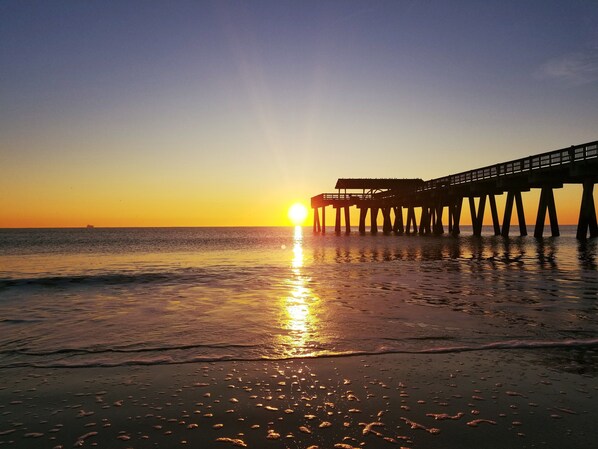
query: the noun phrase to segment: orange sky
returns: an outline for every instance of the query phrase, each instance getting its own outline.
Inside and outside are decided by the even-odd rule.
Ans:
[[[91,224],[101,227],[154,226],[210,226],[216,224],[220,226],[236,226],[291,225],[287,213],[290,206],[296,202],[302,202],[310,210],[305,225],[311,225],[314,216],[309,206],[309,198],[296,198],[289,201],[284,194],[255,197],[249,192],[229,193],[225,196],[207,201],[200,192],[177,197],[176,190],[157,192],[150,196],[147,192],[128,189],[121,191],[105,191],[100,194],[74,188],[67,189],[67,194],[49,188],[38,196],[35,189],[23,192],[19,195],[2,197],[0,201],[2,208],[1,219],[2,227],[79,227]],[[577,223],[581,198],[581,186],[571,185],[561,189],[555,189],[555,197],[559,223],[563,225]],[[539,189],[523,193],[527,224],[534,224],[539,200]],[[464,198],[461,224],[471,224],[468,200]],[[506,195],[496,196],[501,224]],[[334,226],[334,209],[330,206],[327,210],[327,226]],[[358,210],[352,207],[352,224],[356,228],[358,221]],[[491,224],[490,210],[487,206],[484,220],[485,224]],[[514,210],[512,224],[516,224],[516,215]],[[379,217],[380,225],[382,220],[381,213]]]

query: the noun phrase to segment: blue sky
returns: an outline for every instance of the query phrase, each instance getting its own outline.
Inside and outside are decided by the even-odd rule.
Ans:
[[[228,220],[253,224],[275,223],[290,200],[304,199],[332,188],[337,177],[433,177],[596,139],[598,132],[598,3],[594,1],[405,1],[375,2],[268,2],[4,1],[0,3],[0,156],[3,174],[0,189],[15,193],[1,205],[0,224],[29,223],[68,224],[89,218],[114,224],[232,224]],[[54,202],[61,213],[44,209],[46,202]],[[224,222],[222,208],[236,209]],[[194,212],[183,211],[191,203]]]

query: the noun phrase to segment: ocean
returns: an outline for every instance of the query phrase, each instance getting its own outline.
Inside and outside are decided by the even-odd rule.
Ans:
[[[587,349],[598,346],[598,241],[576,241],[574,227],[562,227],[561,238],[510,237],[472,237],[470,229],[464,228],[460,237],[360,235],[314,235],[308,227],[243,228],[0,229],[0,367],[91,367],[170,364],[232,360],[240,361],[330,357],[359,354],[434,353],[562,347]]]

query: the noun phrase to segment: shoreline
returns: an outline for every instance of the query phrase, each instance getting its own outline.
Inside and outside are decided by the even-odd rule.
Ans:
[[[406,354],[354,355],[345,357],[242,362],[230,361],[176,365],[134,366],[111,368],[14,368],[0,371],[0,447],[34,448],[101,447],[121,448],[194,447],[347,448],[351,447],[460,448],[571,447],[590,448],[595,441],[594,418],[598,408],[594,399],[598,391],[598,353],[585,349],[544,349],[510,350],[440,354]]]
[[[464,344],[457,346],[442,346],[419,349],[391,349],[376,351],[354,351],[292,356],[270,357],[266,356],[260,357],[225,356],[221,358],[208,358],[194,357],[186,359],[164,361],[133,359],[109,363],[105,362],[65,363],[44,362],[40,364],[25,362],[16,362],[11,365],[0,365],[0,370],[21,369],[82,369],[127,368],[212,363],[234,362],[245,363],[274,362],[282,363],[294,361],[359,357],[381,356],[388,355],[416,355],[457,354],[471,352],[501,351],[505,350],[516,351],[523,351],[569,349],[573,351],[598,350],[598,339],[594,338],[586,339],[569,339],[559,340],[528,340],[514,339],[475,344]],[[142,352],[161,351],[165,348],[144,348]],[[80,352],[76,349],[55,352],[57,353]],[[53,354],[33,353],[34,356]],[[175,350],[188,348],[167,348]],[[93,354],[93,352],[88,353],[81,351],[86,354]]]

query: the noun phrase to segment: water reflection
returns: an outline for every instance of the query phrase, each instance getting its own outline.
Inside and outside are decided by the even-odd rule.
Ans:
[[[349,237],[339,245],[337,240],[329,241],[316,241],[310,254],[317,265],[332,262],[339,264],[404,261],[418,261],[425,262],[447,260],[461,261],[469,270],[488,267],[472,267],[471,261],[480,262],[497,269],[521,268],[527,270],[553,270],[577,268],[595,270],[598,266],[598,239],[578,242],[568,237],[534,239],[523,237],[506,238],[493,236],[478,238],[463,236],[456,239],[447,236],[435,238],[421,238],[413,243],[413,239],[385,237],[384,239],[358,236],[361,240]],[[577,246],[577,255],[570,251]]]
[[[303,235],[301,226],[296,226],[294,231],[293,244],[293,258],[291,262],[291,275],[287,282],[290,291],[282,300],[282,328],[288,332],[280,336],[286,356],[307,356],[312,355],[315,349],[315,338],[318,332],[318,320],[315,313],[315,308],[320,299],[313,292],[309,285],[311,280],[302,271],[304,263],[303,242]]]
[[[598,239],[592,239],[590,240],[580,240],[578,243],[578,251],[579,255],[578,258],[581,266],[586,269],[591,270],[598,270],[598,265],[596,262],[598,251]]]
[[[543,268],[550,269],[554,269],[558,268],[556,255],[557,253],[557,247],[555,243],[554,237],[543,239],[539,239],[536,246],[538,264]]]
[[[537,239],[517,236],[508,238],[490,236],[476,238],[465,235],[458,238],[437,237],[349,236],[339,239],[312,239],[307,247],[314,261],[304,269],[313,276],[319,294],[326,299],[326,312],[338,302],[349,315],[355,310],[360,311],[362,317],[379,313],[387,319],[393,309],[397,320],[402,319],[407,306],[443,308],[447,314],[455,313],[453,318],[442,321],[452,328],[463,328],[462,315],[484,317],[484,323],[497,328],[497,335],[509,328],[508,335],[531,335],[535,338],[546,338],[548,328],[568,337],[578,328],[594,331],[598,290],[597,264],[598,256],[598,239],[578,242],[572,229],[562,237]],[[415,314],[413,319],[431,326],[438,326],[439,320],[426,320]],[[326,332],[330,329],[326,314],[322,315]],[[328,279],[338,279],[338,284],[328,286]],[[334,319],[339,320],[339,312],[334,310]],[[397,328],[379,332],[393,333]],[[483,321],[476,321],[472,327],[478,326]],[[382,309],[376,309],[376,304],[383,304]]]

